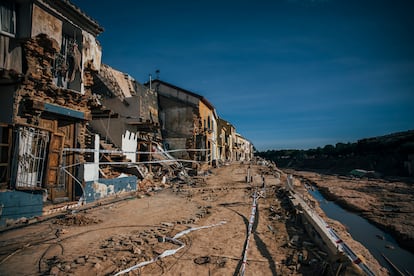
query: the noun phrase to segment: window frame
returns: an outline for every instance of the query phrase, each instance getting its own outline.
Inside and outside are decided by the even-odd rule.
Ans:
[[[9,1],[5,0],[7,1],[2,1],[2,3],[0,3],[0,34],[2,34],[8,36],[15,37],[16,35],[16,12],[16,5],[13,1]],[[6,8],[10,8],[12,10],[13,32],[4,31],[3,29],[2,22],[2,17],[1,19],[2,14],[1,11]]]
[[[70,48],[75,44],[76,44],[81,55],[81,64],[82,62],[82,45],[76,38],[76,36],[71,36],[68,32],[62,31],[62,41],[60,51],[57,53],[55,55],[52,67],[53,81],[56,86],[68,90],[70,90],[76,93],[82,93],[82,68],[79,68],[80,74],[80,86],[78,89],[74,87],[70,87],[72,82],[69,79],[68,73],[69,67],[68,60],[71,55],[70,52],[71,52]],[[58,69],[67,68],[63,76],[59,76],[59,72],[64,72]],[[58,60],[60,60],[59,63],[63,63],[58,67]]]

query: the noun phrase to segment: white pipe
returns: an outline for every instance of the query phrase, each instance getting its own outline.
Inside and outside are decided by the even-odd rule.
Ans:
[[[131,267],[126,269],[119,272],[114,275],[115,276],[121,275],[137,269],[139,268],[155,262],[162,258],[170,256],[175,254],[180,250],[185,247],[185,243],[177,239],[184,235],[185,235],[193,231],[209,228],[222,225],[226,223],[226,221],[222,221],[219,223],[206,226],[197,227],[188,229],[178,233],[172,238],[166,237],[165,240],[173,243],[176,244],[180,245],[180,247],[176,249],[165,250],[163,253],[152,259],[151,260],[139,263]]]

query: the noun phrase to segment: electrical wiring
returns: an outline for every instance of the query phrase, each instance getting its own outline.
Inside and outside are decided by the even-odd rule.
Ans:
[[[118,276],[124,274],[142,267],[152,263],[156,262],[161,259],[175,254],[186,246],[185,242],[180,241],[179,238],[193,231],[201,230],[202,229],[209,228],[222,225],[226,223],[226,221],[222,221],[219,223],[205,226],[195,227],[182,231],[177,234],[172,238],[166,237],[165,240],[171,242],[180,246],[179,248],[171,250],[166,250],[162,253],[156,257],[148,261],[146,261],[136,264],[136,265],[118,272],[113,276]]]
[[[4,258],[0,261],[0,264],[4,263],[5,261],[13,256],[19,252],[30,247],[36,246],[39,245],[44,244],[50,241],[62,242],[75,237],[93,232],[111,229],[116,228],[125,228],[146,227],[158,227],[161,225],[123,225],[119,226],[112,226],[94,229],[92,229],[82,232],[69,236],[63,238],[55,237],[44,240],[34,242],[26,244],[23,247],[19,248]],[[56,245],[59,243],[54,243],[50,246]]]

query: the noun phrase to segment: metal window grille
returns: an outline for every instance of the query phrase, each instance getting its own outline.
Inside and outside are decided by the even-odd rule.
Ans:
[[[16,183],[16,188],[26,188],[33,189],[42,187],[42,181],[46,163],[46,156],[50,138],[47,131],[29,127],[18,127],[15,144],[18,145],[18,149],[16,149],[18,153]]]
[[[68,72],[70,68],[70,64],[69,57],[74,55],[74,46],[78,44],[75,39],[72,38],[66,34],[62,34],[62,41],[61,48],[60,52],[55,54],[55,57],[52,70],[55,80],[55,84],[59,87],[68,88],[69,83],[68,76]]]

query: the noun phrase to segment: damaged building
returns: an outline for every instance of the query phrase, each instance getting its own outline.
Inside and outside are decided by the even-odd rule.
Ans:
[[[96,38],[103,30],[101,26],[68,1],[37,0],[33,1],[6,1],[0,3],[1,12],[0,53],[0,103],[2,112],[0,113],[1,161],[0,173],[2,210],[2,220],[8,212],[17,212],[7,209],[8,201],[14,206],[19,206],[21,201],[28,200],[27,195],[34,201],[26,212],[21,209],[16,213],[27,217],[41,213],[43,199],[53,203],[75,200],[82,196],[82,187],[76,183],[75,178],[82,179],[82,169],[75,164],[86,162],[83,153],[64,151],[65,148],[85,148],[87,143],[86,123],[91,119],[91,113],[88,105],[93,81],[92,72],[100,69],[101,59],[101,48]]]
[[[204,164],[215,165],[225,162],[240,161],[250,161],[253,157],[253,147],[252,143],[236,132],[235,127],[230,123],[220,118],[219,117],[213,105],[204,97],[200,95],[158,79],[151,81],[151,87],[158,93],[159,105],[159,117],[164,146],[167,150],[172,150],[175,158],[197,161]]]
[[[235,128],[232,124],[225,120],[221,118],[219,118],[218,123],[218,128],[219,130],[218,137],[219,157],[221,161],[226,162],[232,162],[233,160],[233,146],[235,134]]]
[[[162,136],[163,136],[164,146],[167,150],[174,150],[173,154],[177,159],[191,160],[211,164],[217,161],[218,157],[217,132],[217,123],[218,117],[215,108],[205,97],[163,81],[156,79],[151,82],[151,87],[158,93],[159,105],[159,112]]]
[[[97,108],[92,108],[92,120],[89,124],[90,131],[100,135],[100,148],[109,152],[103,155],[107,170],[131,173],[136,175],[140,178],[145,178],[148,173],[155,174],[159,176],[164,175],[167,171],[170,175],[180,169],[180,165],[175,161],[173,157],[164,152],[162,145],[162,140],[159,121],[157,92],[137,82],[134,78],[107,65],[102,64],[100,71],[93,73],[94,83],[92,91],[98,103]],[[100,173],[104,179],[108,177],[101,165]]]
[[[238,161],[244,162],[245,161],[249,161],[253,159],[253,155],[254,151],[253,148],[253,144],[247,139],[238,133],[235,133],[234,137],[233,150],[233,160]]]
[[[138,190],[141,184],[140,179],[172,177],[186,174],[180,160],[198,164],[214,165],[221,161],[248,160],[245,149],[242,154],[242,138],[236,138],[235,129],[230,123],[220,120],[213,105],[203,96],[156,79],[144,87],[129,75],[101,63],[102,49],[96,37],[104,30],[97,22],[67,0],[5,0],[0,2],[0,133],[0,226],[10,219],[27,218],[42,215],[46,207],[55,208],[94,201],[119,192]]]

